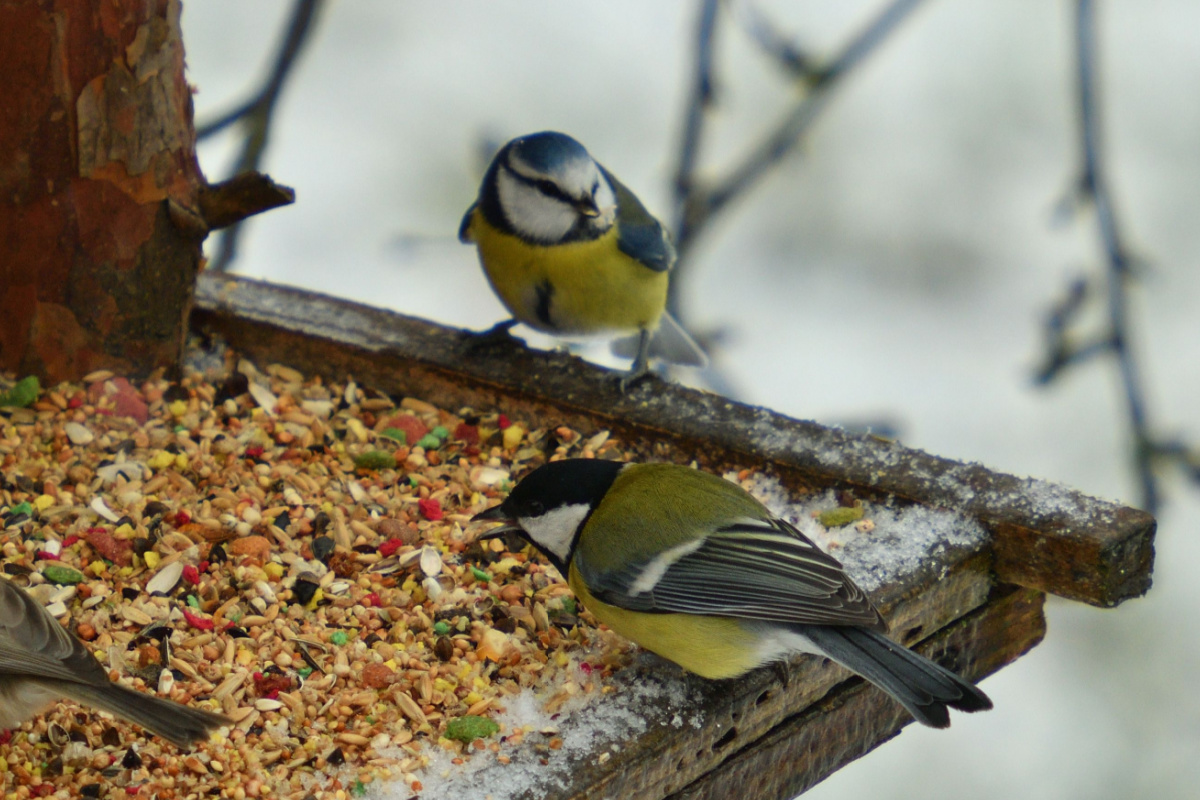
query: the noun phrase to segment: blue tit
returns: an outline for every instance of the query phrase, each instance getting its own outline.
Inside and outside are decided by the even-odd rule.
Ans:
[[[487,333],[500,336],[518,322],[543,332],[563,337],[636,336],[637,343],[633,366],[622,382],[624,386],[647,373],[651,356],[682,365],[705,366],[706,355],[665,310],[669,273],[675,261],[675,250],[666,231],[631,191],[591,157],[582,144],[562,133],[542,132],[513,139],[497,153],[484,177],[477,201],[467,210],[460,227],[459,240],[477,245],[480,260],[491,286],[513,317]]]
[[[477,515],[473,519],[505,523],[483,537],[516,533],[532,544],[554,564],[590,612],[617,633],[707,679],[730,678],[797,653],[821,654],[865,678],[895,699],[921,723],[938,728],[949,726],[948,706],[966,711],[988,710],[993,704],[983,692],[947,669],[886,638],[883,617],[837,561],[734,483],[700,471],[672,464],[627,464],[595,459],[576,459],[547,463],[526,476],[501,504]]]

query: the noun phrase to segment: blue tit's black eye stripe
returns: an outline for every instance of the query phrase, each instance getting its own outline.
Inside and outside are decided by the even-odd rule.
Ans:
[[[544,179],[526,181],[533,185],[537,190],[543,194],[554,198],[568,204],[573,204],[575,201],[560,189],[559,186],[552,181]]]

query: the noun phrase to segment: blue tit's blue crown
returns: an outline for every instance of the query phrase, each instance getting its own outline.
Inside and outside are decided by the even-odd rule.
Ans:
[[[512,153],[534,170],[542,174],[552,174],[560,170],[565,164],[586,160],[591,160],[591,156],[583,145],[573,138],[565,134],[552,131],[546,131],[520,137],[511,143]]]

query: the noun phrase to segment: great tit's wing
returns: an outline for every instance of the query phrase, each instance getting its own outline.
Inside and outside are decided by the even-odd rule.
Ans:
[[[0,579],[0,675],[25,675],[79,682],[109,682],[107,674],[82,643],[72,635],[32,597],[9,581]]]
[[[618,249],[652,270],[660,272],[669,270],[674,264],[676,253],[668,235],[657,219],[649,213],[636,196],[607,170],[600,167],[611,186],[616,197],[617,207],[616,223],[618,231]]]
[[[473,243],[474,239],[470,232],[470,228],[473,216],[479,204],[474,202],[467,210],[462,219],[458,233],[459,241],[465,244]]]
[[[590,592],[600,601],[633,611],[711,615],[786,623],[852,625],[884,630],[886,625],[863,591],[850,580],[840,565],[786,521],[778,519],[742,519],[618,569],[604,571],[593,569],[577,550],[574,562]]]

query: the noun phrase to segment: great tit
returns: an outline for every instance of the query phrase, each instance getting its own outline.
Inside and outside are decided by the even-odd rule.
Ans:
[[[633,367],[622,381],[625,386],[647,373],[651,356],[682,365],[704,366],[708,361],[700,348],[665,310],[669,273],[677,256],[668,234],[631,191],[592,158],[580,142],[560,132],[540,132],[513,139],[497,153],[483,179],[478,199],[466,212],[458,232],[461,242],[475,244],[491,287],[514,318],[491,329],[489,336],[503,335],[518,321],[545,333],[566,337],[637,336]],[[614,345],[614,352],[628,355],[627,341]]]
[[[621,635],[709,680],[730,678],[797,653],[821,654],[865,678],[898,701],[922,724],[940,728],[949,726],[948,706],[969,712],[992,708],[985,693],[952,672],[883,636],[885,622],[862,590],[846,575],[840,563],[738,486],[719,477],[683,466],[667,464],[629,464],[597,459],[574,459],[547,463],[526,476],[501,504],[474,516],[474,520],[505,523],[479,538],[515,533],[539,549],[568,581],[572,590],[597,619]]]
[[[127,688],[111,681],[107,671],[93,656],[86,645],[64,628],[42,605],[12,582],[0,578],[0,729],[13,728],[64,698],[103,710],[134,723],[183,748],[206,738],[213,729],[232,724],[231,720],[223,716]]]

